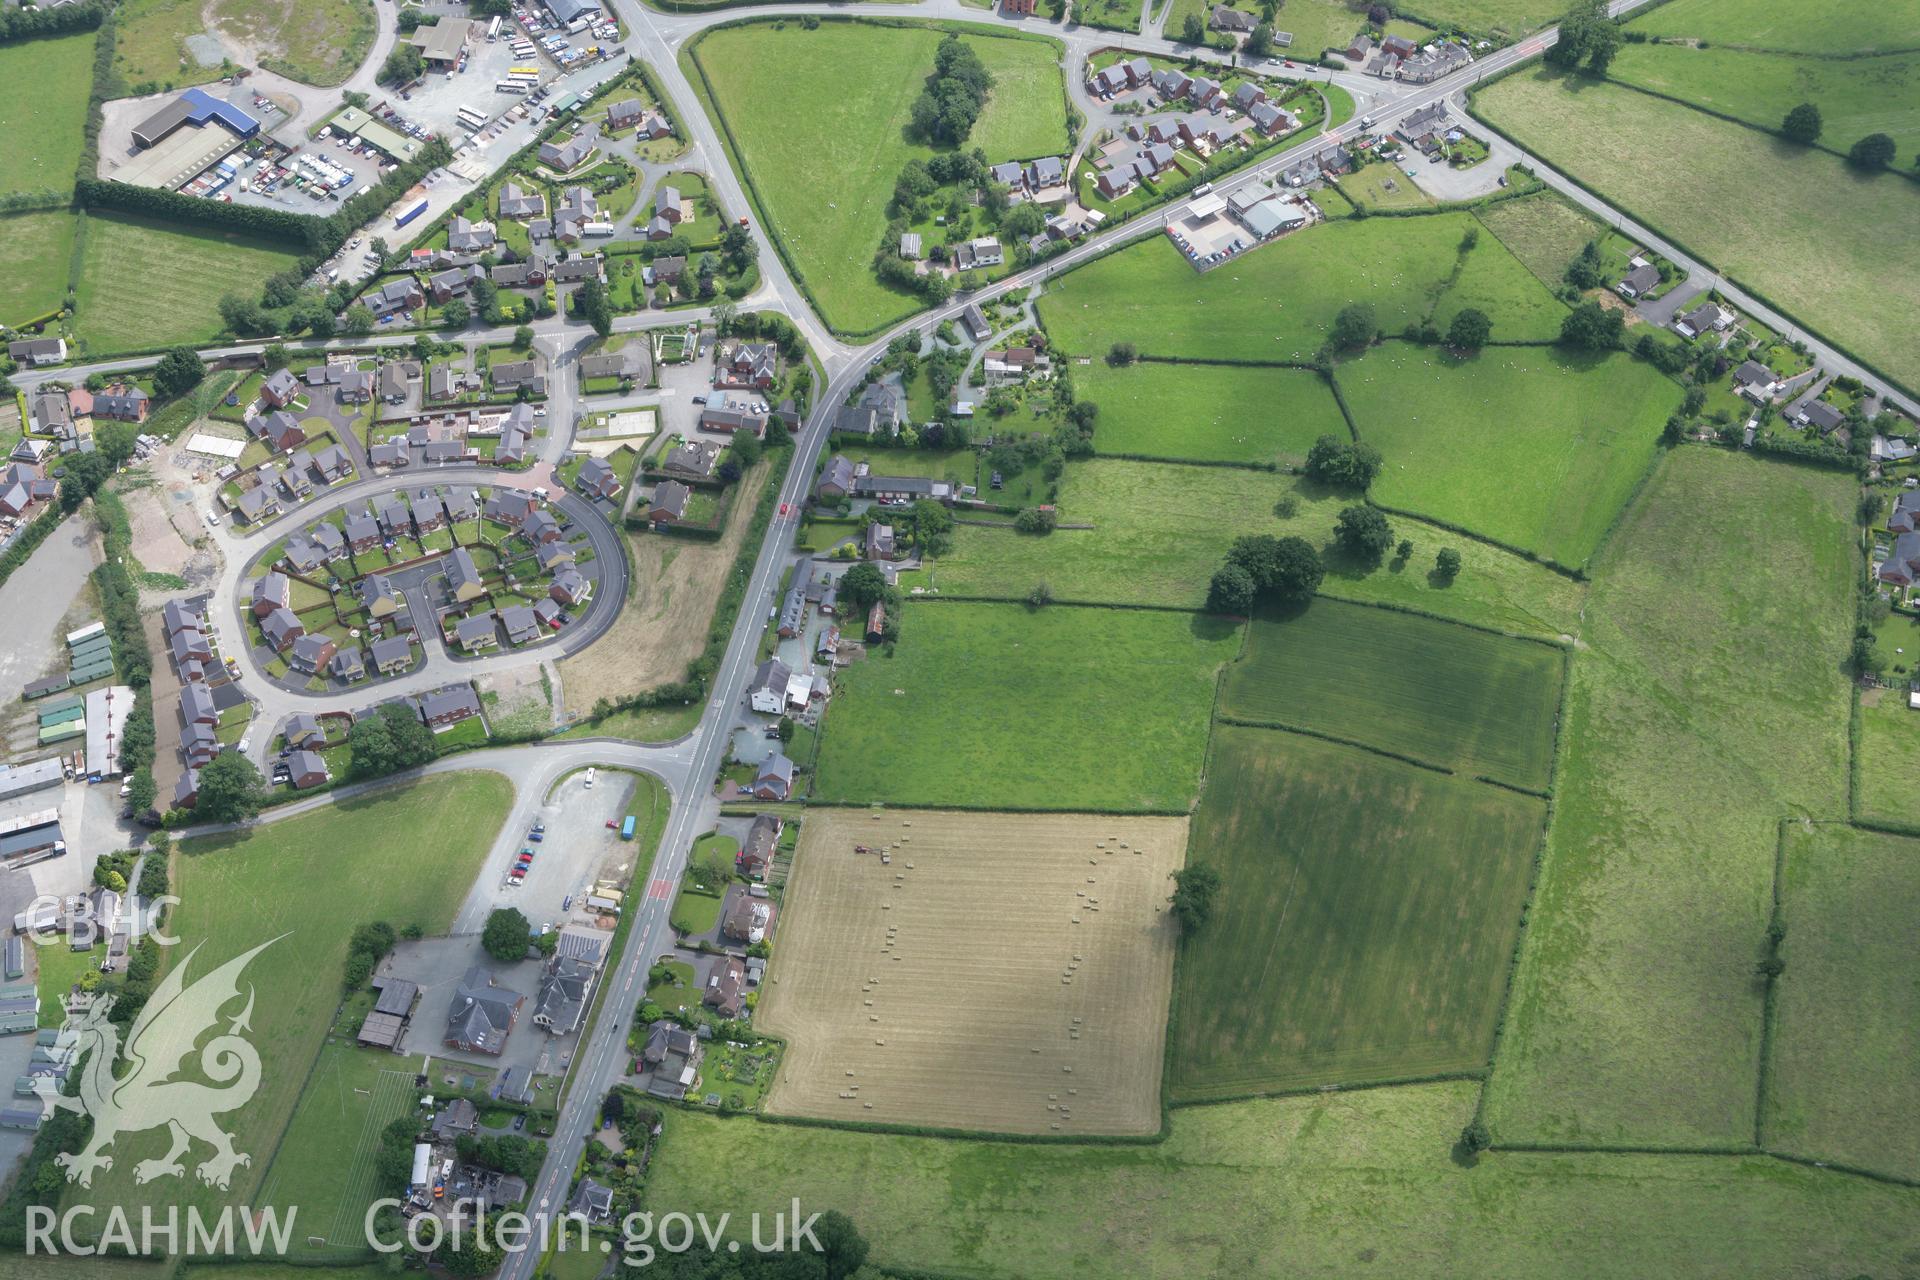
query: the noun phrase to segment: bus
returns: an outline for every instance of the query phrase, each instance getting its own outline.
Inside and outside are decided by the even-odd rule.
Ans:
[[[510,68],[509,74],[515,76],[538,76],[539,72],[538,68],[533,66],[516,66]]]
[[[527,85],[520,83],[503,81],[496,84],[496,92],[518,95],[524,95],[528,90]]]
[[[485,127],[488,117],[473,108],[464,106],[458,109],[457,117],[460,123],[471,130],[477,131]]]
[[[496,14],[492,19],[488,28],[487,35],[487,39],[490,43],[496,41],[502,25],[502,17]]]

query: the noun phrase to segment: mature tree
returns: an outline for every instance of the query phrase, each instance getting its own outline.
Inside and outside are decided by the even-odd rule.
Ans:
[[[1057,526],[1057,511],[1051,506],[1023,508],[1015,517],[1015,527],[1018,532],[1039,535],[1051,533]]]
[[[1583,291],[1598,287],[1605,282],[1605,266],[1597,241],[1589,240],[1565,270],[1564,277],[1575,289]]]
[[[442,309],[442,322],[445,327],[456,329],[465,328],[471,321],[471,309],[465,300],[457,298],[446,303]]]
[[[157,790],[157,786],[150,767],[142,766],[134,772],[129,781],[130,789],[128,796],[128,803],[136,815],[144,814],[154,806]]]
[[[1803,103],[1794,107],[1785,115],[1781,129],[1781,135],[1791,141],[1805,145],[1812,145],[1820,137],[1823,127],[1822,115],[1817,105],[1810,103]]]
[[[1452,547],[1446,547],[1439,550],[1436,555],[1435,571],[1442,580],[1450,582],[1459,574],[1462,561],[1460,553]]]
[[[377,82],[384,85],[402,85],[419,78],[424,70],[424,60],[419,47],[403,41],[394,46],[376,76]]]
[[[1137,350],[1134,343],[1129,342],[1115,342],[1110,348],[1107,358],[1107,363],[1112,366],[1121,367],[1133,364],[1137,358]]]
[[[1227,553],[1226,563],[1247,573],[1260,597],[1290,604],[1303,602],[1313,596],[1324,576],[1324,566],[1316,549],[1305,539],[1297,536],[1247,535],[1236,539]]]
[[[205,375],[205,365],[191,347],[179,346],[168,351],[156,365],[153,377],[154,390],[161,399],[171,399],[183,394],[197,386]]]
[[[1342,509],[1336,521],[1334,538],[1337,545],[1349,554],[1365,562],[1377,562],[1393,544],[1392,530],[1384,514],[1376,508],[1362,504],[1353,504]]]
[[[1210,610],[1217,613],[1234,616],[1246,616],[1252,612],[1257,598],[1257,586],[1251,574],[1240,565],[1229,562],[1217,569],[1210,582],[1207,603]]]
[[[1186,16],[1182,26],[1180,41],[1190,45],[1201,45],[1206,43],[1207,36],[1205,22],[1197,12],[1190,12]]]
[[[1550,64],[1569,70],[1583,66],[1591,74],[1604,75],[1622,42],[1620,27],[1607,15],[1605,0],[1582,0],[1558,22],[1558,42],[1543,55]]]
[[[589,278],[575,292],[572,298],[572,309],[575,315],[586,320],[599,336],[609,336],[612,331],[612,315],[611,304],[604,284],[597,279]]]
[[[1273,28],[1270,22],[1263,22],[1256,25],[1248,35],[1242,47],[1244,55],[1249,59],[1257,60],[1266,58],[1273,50]]]
[[[819,1245],[819,1255],[823,1261],[826,1280],[848,1280],[862,1269],[869,1252],[868,1243],[848,1216],[836,1210],[829,1210],[821,1215],[812,1232],[813,1238]]]
[[[349,731],[353,775],[357,777],[377,777],[422,764],[435,758],[437,750],[432,733],[416,714],[400,702],[380,705],[376,714],[358,720]]]
[[[1025,240],[1044,231],[1046,218],[1040,206],[1031,202],[1024,202],[1008,210],[1001,224],[1003,232],[1012,239]]]
[[[1619,312],[1590,299],[1573,308],[1562,322],[1559,340],[1562,345],[1589,350],[1612,350],[1624,345],[1624,316]]]
[[[953,34],[943,38],[935,53],[935,72],[909,111],[913,132],[930,141],[957,146],[963,144],[983,109],[995,80],[971,45]]]
[[[254,764],[238,751],[224,751],[201,769],[195,811],[197,817],[212,822],[245,823],[257,817],[266,795],[266,782]]]
[[[1376,478],[1383,461],[1377,449],[1366,443],[1340,439],[1330,434],[1324,434],[1317,439],[1309,452],[1305,467],[1306,476],[1320,483],[1333,486],[1364,490]]]
[[[1369,303],[1355,303],[1342,308],[1337,314],[1329,335],[1331,343],[1338,349],[1347,350],[1361,349],[1371,344],[1378,331],[1373,308]]]
[[[851,567],[840,581],[839,596],[860,613],[870,610],[872,605],[884,598],[887,588],[885,579],[878,566],[864,562]]]
[[[1221,885],[1219,873],[1209,864],[1191,864],[1171,874],[1176,886],[1170,900],[1174,916],[1179,922],[1183,933],[1190,935],[1206,924],[1212,915],[1215,900]]]
[[[493,910],[488,917],[483,929],[481,944],[488,955],[503,963],[516,961],[524,957],[527,950],[531,931],[527,917],[516,908],[504,907]]]
[[[365,303],[356,303],[346,309],[343,319],[343,326],[348,334],[354,336],[364,336],[372,332],[376,325],[376,321],[370,308]]]
[[[1491,334],[1491,320],[1482,310],[1468,307],[1456,314],[1448,329],[1447,344],[1457,351],[1476,351],[1485,345]]]
[[[1893,138],[1885,133],[1873,133],[1862,138],[1852,146],[1848,154],[1848,160],[1854,167],[1871,171],[1887,168],[1893,163],[1896,152],[1896,145]]]
[[[137,423],[108,420],[100,423],[94,433],[95,450],[104,456],[111,467],[116,469],[131,458],[137,445],[140,428]]]
[[[534,339],[534,331],[529,325],[519,325],[514,331],[512,340],[514,348],[521,351],[531,351]]]

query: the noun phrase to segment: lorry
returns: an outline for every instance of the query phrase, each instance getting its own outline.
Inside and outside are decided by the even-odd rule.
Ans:
[[[636,817],[630,814],[626,816],[620,830],[620,837],[624,840],[632,840],[635,834],[636,824]]]
[[[394,228],[404,227],[426,211],[428,204],[427,197],[421,196],[407,203],[394,218]]]

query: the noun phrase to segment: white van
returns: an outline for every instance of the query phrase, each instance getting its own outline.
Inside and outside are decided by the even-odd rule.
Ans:
[[[594,784],[596,770],[591,767],[586,772],[584,786],[587,789],[591,789]]]

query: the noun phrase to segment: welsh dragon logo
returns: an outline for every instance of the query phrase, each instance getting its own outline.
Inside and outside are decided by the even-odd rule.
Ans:
[[[115,1064],[122,1056],[118,1029],[107,1019],[115,998],[96,998],[83,1012],[69,1014],[55,1044],[89,1056],[77,1098],[60,1095],[51,1079],[38,1082],[38,1091],[56,1107],[92,1117],[92,1137],[82,1151],[56,1157],[70,1181],[90,1187],[95,1170],[112,1169],[114,1159],[105,1152],[119,1136],[165,1127],[171,1131],[171,1147],[163,1157],[139,1161],[134,1170],[138,1184],[185,1173],[182,1161],[196,1139],[214,1150],[195,1170],[201,1181],[225,1190],[236,1167],[252,1163],[250,1155],[234,1150],[233,1138],[216,1121],[215,1116],[241,1108],[253,1098],[261,1079],[260,1055],[242,1033],[249,1031],[255,993],[248,986],[245,1006],[226,1023],[225,1030],[200,1045],[201,1038],[220,1023],[222,1010],[241,995],[239,978],[248,963],[277,937],[238,956],[188,986],[185,977],[199,946],[171,968],[129,1030],[123,1055],[130,1069],[116,1078]],[[185,1068],[197,1064],[196,1079],[179,1078]]]

